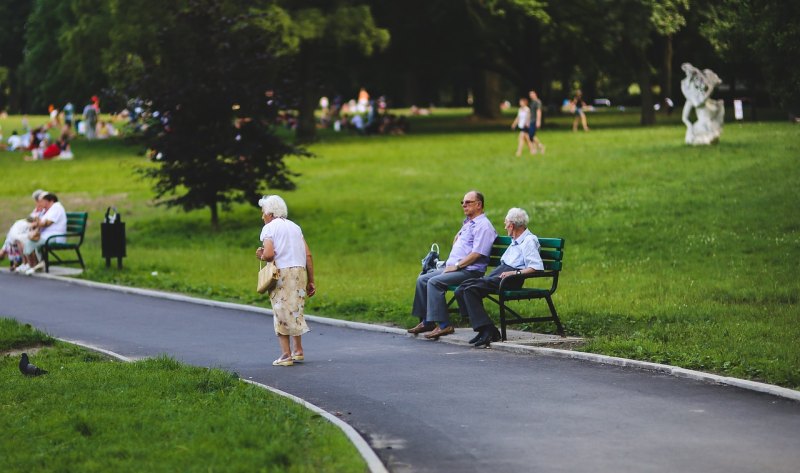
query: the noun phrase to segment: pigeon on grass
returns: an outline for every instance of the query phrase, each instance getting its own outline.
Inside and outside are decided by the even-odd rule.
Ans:
[[[19,368],[22,374],[29,376],[37,376],[47,374],[48,372],[30,363],[27,353],[22,353],[21,359],[19,364]]]

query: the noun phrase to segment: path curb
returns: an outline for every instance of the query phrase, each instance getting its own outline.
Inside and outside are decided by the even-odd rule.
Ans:
[[[492,343],[492,349],[514,353],[535,354],[580,360],[623,367],[630,367],[662,373],[677,377],[710,383],[726,385],[771,395],[800,402],[800,391],[769,384],[712,374],[668,365],[583,352],[541,347],[536,347],[506,342]],[[53,275],[45,273],[36,273],[35,277],[47,278],[84,286],[165,299],[236,310],[258,313],[271,316],[271,310],[248,305],[209,300],[155,290],[135,288]],[[321,324],[408,336],[412,336],[404,329],[329,318],[311,315],[305,315],[306,319]],[[445,343],[463,344],[454,340],[450,340],[445,337],[439,339]]]
[[[319,407],[298,397],[270,386],[247,379],[239,378],[243,382],[251,384],[286,398],[323,417],[342,431],[356,448],[359,453],[366,463],[368,468],[371,473],[388,473],[387,469],[365,439],[351,426],[342,420]],[[136,360],[108,350],[85,343],[80,341],[58,338],[58,340],[83,347],[89,350],[95,351],[109,356],[124,362],[134,362]]]

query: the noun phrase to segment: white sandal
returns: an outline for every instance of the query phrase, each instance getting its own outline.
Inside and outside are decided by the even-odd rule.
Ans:
[[[293,365],[293,361],[292,357],[285,357],[285,359],[282,355],[280,358],[272,362],[273,366],[291,366]]]
[[[291,358],[293,361],[298,362],[303,362],[304,360],[304,356],[302,353],[298,354],[296,353],[292,353]]]

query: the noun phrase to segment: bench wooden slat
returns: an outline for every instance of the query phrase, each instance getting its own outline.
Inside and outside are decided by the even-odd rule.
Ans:
[[[565,241],[563,238],[539,238],[539,243],[542,248],[557,249],[563,249]]]
[[[550,261],[544,260],[543,262],[544,268],[545,270],[550,271],[561,271],[562,267],[562,262],[560,261]]]
[[[543,260],[551,260],[560,261],[563,257],[563,251],[559,250],[554,250],[540,249],[540,255]]]

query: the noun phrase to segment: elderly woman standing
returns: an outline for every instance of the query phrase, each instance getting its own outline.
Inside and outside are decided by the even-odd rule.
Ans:
[[[274,315],[274,327],[282,352],[281,356],[272,363],[276,366],[292,366],[295,361],[303,361],[304,357],[301,336],[309,330],[304,318],[304,309],[305,299],[314,295],[316,291],[314,281],[312,255],[299,226],[287,219],[288,209],[283,199],[276,195],[269,195],[258,201],[262,211],[262,218],[265,224],[260,235],[263,246],[256,251],[256,257],[264,261],[274,261],[279,273],[277,285],[270,292],[270,299]]]

